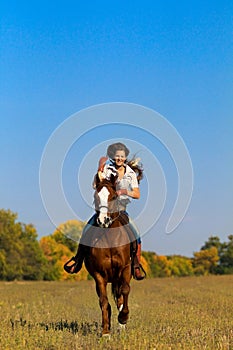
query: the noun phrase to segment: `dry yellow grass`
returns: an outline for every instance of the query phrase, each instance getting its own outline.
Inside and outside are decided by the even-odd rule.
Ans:
[[[0,350],[29,349],[44,349],[48,350],[67,349],[130,349],[189,349],[233,349],[233,276],[210,276],[206,277],[169,278],[161,279],[150,279],[140,282],[132,281],[129,304],[130,308],[130,318],[125,331],[120,331],[117,322],[117,311],[109,291],[109,298],[113,309],[112,322],[112,333],[110,339],[101,338],[101,315],[93,281],[69,282],[0,282],[0,310],[1,314],[0,345]]]

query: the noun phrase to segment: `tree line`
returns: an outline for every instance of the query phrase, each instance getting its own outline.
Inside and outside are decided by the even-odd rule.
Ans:
[[[48,281],[57,280],[85,280],[91,278],[84,266],[79,274],[69,275],[63,269],[63,264],[77,252],[77,241],[81,235],[85,223],[75,220],[71,220],[60,225],[53,233],[38,240],[38,235],[35,227],[31,224],[25,224],[17,221],[18,215],[9,210],[0,209],[0,280],[10,281],[15,280],[44,280]],[[228,235],[228,242],[221,242],[218,236],[210,236],[198,252],[194,252],[193,257],[188,257],[176,255],[166,256],[159,255],[154,252],[148,252],[144,251],[142,254],[142,263],[147,273],[148,277],[159,277],[182,276],[217,274],[233,274],[233,235]]]

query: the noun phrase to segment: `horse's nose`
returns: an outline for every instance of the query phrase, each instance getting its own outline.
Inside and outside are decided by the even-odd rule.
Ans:
[[[103,215],[100,214],[98,218],[97,217],[97,222],[100,227],[104,227],[106,228],[110,226],[112,222],[111,218],[107,216]]]
[[[106,217],[105,219],[105,223],[106,227],[108,227],[112,224],[112,220],[111,217]]]

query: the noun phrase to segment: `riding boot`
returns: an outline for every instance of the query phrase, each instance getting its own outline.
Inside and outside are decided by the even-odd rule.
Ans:
[[[94,214],[91,218],[86,225],[83,230],[78,248],[76,255],[64,264],[64,270],[69,273],[74,274],[72,273],[77,273],[81,270],[84,259],[88,254],[89,251],[88,246],[90,247],[91,243],[91,229],[95,224],[96,218],[96,214]]]
[[[78,247],[77,253],[76,254],[74,258],[75,258],[75,261],[77,265],[75,273],[79,272],[81,270],[84,259],[86,255],[86,246],[80,243]]]
[[[133,275],[134,279],[138,280],[142,280],[144,279],[146,274],[140,263],[141,257],[141,243],[138,243],[137,246],[137,251],[135,257],[134,255],[133,266],[133,270],[134,268]],[[142,269],[144,273],[144,277],[141,273],[141,269]]]
[[[64,268],[66,272],[71,273],[69,274],[77,273],[81,270],[84,259],[86,254],[86,250],[84,245],[80,243],[78,247],[78,250],[75,256],[70,259],[69,261],[64,264]],[[70,265],[68,265],[72,262],[74,262]]]

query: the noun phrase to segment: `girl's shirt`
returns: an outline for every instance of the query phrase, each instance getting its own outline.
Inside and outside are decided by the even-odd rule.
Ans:
[[[125,167],[125,171],[124,175],[121,180],[118,177],[116,185],[116,190],[125,189],[129,191],[133,191],[133,188],[137,188],[139,187],[136,174],[126,163]],[[117,171],[113,165],[109,165],[107,163],[104,167],[103,172],[103,177],[107,179],[109,179],[112,173],[115,175]],[[126,207],[126,206],[130,201],[129,196],[125,195],[120,195],[118,198],[121,204]]]

